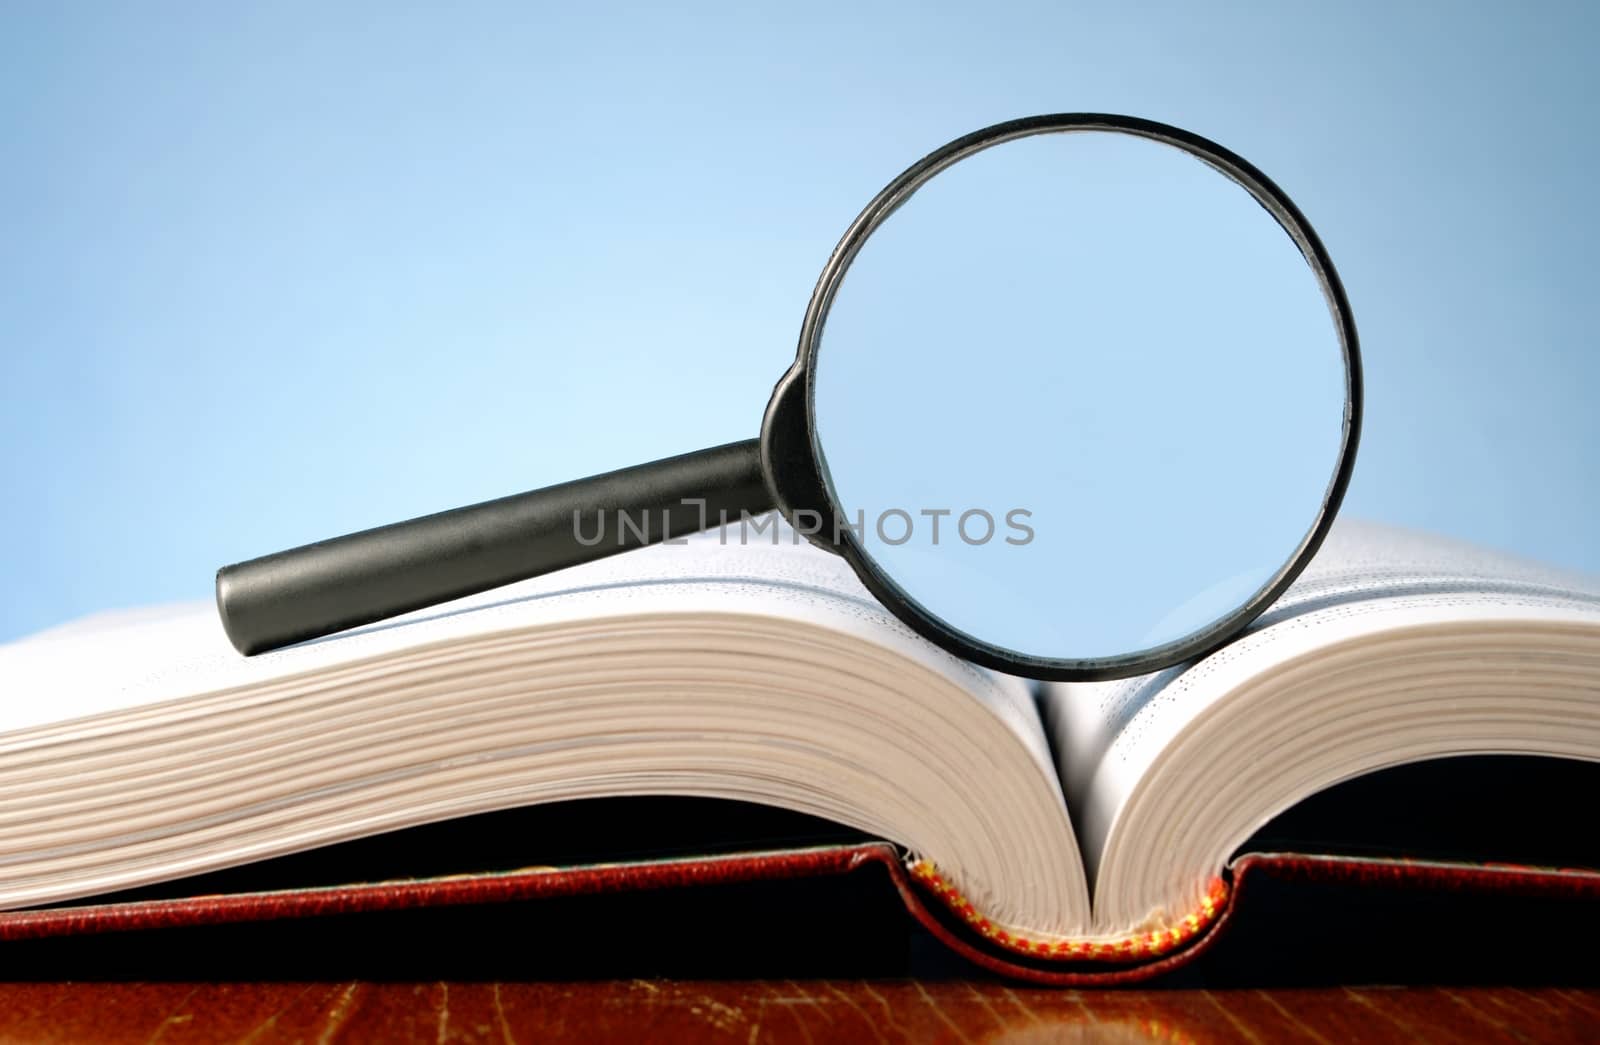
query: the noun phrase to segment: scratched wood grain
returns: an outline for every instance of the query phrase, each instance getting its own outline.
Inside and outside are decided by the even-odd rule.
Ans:
[[[1258,991],[1077,992],[1027,989],[989,983],[890,981],[691,982],[637,980],[589,983],[137,983],[0,985],[0,1042],[481,1042],[509,1044],[542,1041],[908,1042],[1215,1042],[1472,1041],[1510,1039],[1531,1042],[1589,1041],[1600,1037],[1600,991],[1568,989],[1353,988]]]

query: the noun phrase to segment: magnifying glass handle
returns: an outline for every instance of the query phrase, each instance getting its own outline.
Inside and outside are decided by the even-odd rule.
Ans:
[[[327,540],[221,568],[216,576],[216,599],[225,631],[239,652],[249,655],[381,620],[406,612],[716,526],[724,518],[737,521],[740,512],[759,513],[774,507],[760,468],[759,441],[754,438]]]

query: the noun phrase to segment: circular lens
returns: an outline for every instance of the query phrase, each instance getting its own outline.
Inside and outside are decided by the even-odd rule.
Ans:
[[[1331,496],[1341,493],[1354,443],[1355,345],[1311,264],[1269,205],[1309,243],[1287,199],[1234,158],[1114,129],[1017,136],[907,173],[857,223],[836,256],[831,301],[809,326],[809,399],[815,450],[857,568],[907,619],[1007,666],[1035,666],[1056,677],[1128,674],[1177,660],[1244,624],[1293,573],[1320,535]],[[1324,268],[1328,294],[1342,303],[1331,267]]]

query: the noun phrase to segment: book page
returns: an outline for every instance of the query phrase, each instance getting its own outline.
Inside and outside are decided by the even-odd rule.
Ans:
[[[752,614],[822,624],[930,667],[957,682],[1009,726],[1052,780],[1054,767],[1028,684],[976,668],[917,636],[878,603],[842,559],[808,544],[773,514],[746,529],[737,526],[618,555],[325,638],[246,658],[229,645],[213,604],[197,603],[98,614],[0,647],[0,735],[320,671],[419,646],[544,625],[693,612]]]
[[[1381,614],[1394,626],[1467,616],[1509,607],[1557,619],[1574,612],[1587,618],[1600,609],[1600,578],[1563,570],[1440,537],[1358,521],[1338,522],[1314,561],[1281,598],[1238,639],[1205,659],[1148,675],[1106,683],[1046,685],[1041,698],[1047,729],[1055,746],[1059,772],[1091,877],[1111,826],[1126,799],[1157,756],[1194,720],[1238,682],[1272,667],[1361,618]]]

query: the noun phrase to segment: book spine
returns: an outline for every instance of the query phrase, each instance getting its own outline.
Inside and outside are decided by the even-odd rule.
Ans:
[[[1081,961],[1124,962],[1159,958],[1192,942],[1214,923],[1227,904],[1230,889],[1221,876],[1213,877],[1196,909],[1174,919],[1154,915],[1144,927],[1122,934],[1077,938],[1038,934],[1002,924],[983,914],[927,860],[908,861],[910,877],[977,933],[1001,948],[1032,957]]]

